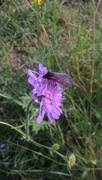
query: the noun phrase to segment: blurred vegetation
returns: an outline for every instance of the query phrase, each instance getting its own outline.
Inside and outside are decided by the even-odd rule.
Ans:
[[[50,180],[54,179],[59,180],[101,180],[102,178],[102,10],[102,4],[100,0],[74,0],[70,1],[52,0],[43,1],[41,5],[32,5],[29,1],[25,0],[5,0],[0,2],[0,105],[0,143],[6,143],[8,147],[0,150],[0,179],[7,180],[8,178],[12,180]],[[28,77],[27,70],[36,68],[40,62],[41,63],[47,66],[50,71],[70,73],[73,85],[72,89],[66,91],[66,98],[63,109],[63,114],[58,121],[51,125],[46,118],[39,126],[36,122],[36,119],[39,113],[39,107],[34,103],[30,106],[29,113],[30,140],[26,139],[25,127],[26,125],[26,108],[31,99],[30,91],[33,89],[27,82]]]

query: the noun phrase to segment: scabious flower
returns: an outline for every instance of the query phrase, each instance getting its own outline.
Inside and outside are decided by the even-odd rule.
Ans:
[[[63,96],[63,89],[64,88],[60,87],[60,84],[52,80],[48,80],[48,79],[42,77],[48,72],[48,71],[46,67],[45,67],[41,64],[39,64],[39,71],[38,76],[35,76],[34,71],[30,70],[28,70],[28,74],[31,76],[28,78],[28,82],[35,88],[31,91],[32,97],[36,103],[40,102],[40,113],[37,119],[37,123],[39,124],[41,123],[43,119],[45,114],[47,115],[50,122],[51,123],[56,119],[58,119],[62,112],[62,103],[64,99]]]
[[[42,4],[42,0],[31,0],[31,4],[34,5],[36,4],[41,5]]]

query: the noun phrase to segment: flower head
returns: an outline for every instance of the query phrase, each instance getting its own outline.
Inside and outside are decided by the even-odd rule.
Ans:
[[[55,119],[59,119],[60,114],[61,116],[62,111],[61,106],[62,108],[62,103],[64,99],[62,94],[63,92],[63,88],[60,87],[60,84],[52,80],[48,80],[48,79],[42,77],[48,72],[48,71],[46,67],[45,67],[41,64],[39,64],[39,70],[38,77],[35,76],[34,71],[30,70],[28,70],[28,74],[31,76],[28,78],[28,82],[35,88],[31,91],[32,97],[36,103],[40,102],[40,113],[37,119],[37,123],[39,124],[41,123],[43,119],[45,114],[47,115],[49,120],[51,124]]]
[[[31,0],[31,4],[34,5],[36,4],[41,5],[42,4],[42,0]]]
[[[71,169],[76,163],[76,158],[74,154],[72,152],[72,155],[71,153],[67,162],[67,166]]]

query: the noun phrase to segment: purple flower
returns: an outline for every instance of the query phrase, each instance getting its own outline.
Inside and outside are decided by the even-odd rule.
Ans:
[[[0,143],[0,149],[5,149],[7,145],[4,143]]]
[[[48,72],[48,71],[46,67],[42,67],[44,66],[41,64],[39,64],[39,70],[38,77],[35,76],[34,71],[30,70],[28,70],[28,74],[31,76],[28,78],[28,82],[35,88],[31,91],[32,97],[36,103],[40,102],[40,113],[37,119],[37,123],[39,124],[41,123],[43,119],[45,114],[47,115],[49,120],[51,124],[55,119],[59,119],[60,114],[61,116],[62,111],[61,106],[62,108],[62,103],[64,99],[62,94],[63,92],[63,88],[60,87],[60,84],[52,80],[48,80],[48,79],[42,77]]]

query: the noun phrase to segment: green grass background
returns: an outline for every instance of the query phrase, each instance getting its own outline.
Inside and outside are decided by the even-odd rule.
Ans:
[[[0,179],[7,180],[7,179],[16,180],[93,180],[102,180],[102,5],[101,1],[89,0],[72,0],[74,1],[48,0],[44,1],[40,7],[36,5],[32,6],[29,1],[11,0],[3,0],[0,9],[0,143],[6,143],[7,147],[0,151]],[[30,91],[33,89],[27,82],[28,77],[27,70],[36,68],[40,62],[47,67],[50,71],[70,73],[73,85],[72,89],[68,89],[66,92],[66,99],[64,103],[63,114],[58,121],[51,125],[48,121],[44,121],[39,125],[35,122],[39,112],[39,107],[33,103],[29,109],[29,121],[30,137],[28,141],[26,138],[25,128],[26,124],[26,108],[31,99]],[[5,163],[10,163],[9,168],[5,168]]]

